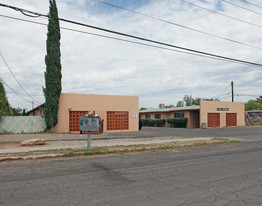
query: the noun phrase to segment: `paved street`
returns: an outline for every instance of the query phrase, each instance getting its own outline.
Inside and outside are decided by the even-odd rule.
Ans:
[[[230,138],[245,141],[253,141],[262,140],[262,126],[253,126],[251,127],[234,127],[222,128],[200,129],[174,128],[145,127],[143,127],[141,131],[137,132],[128,132],[108,133],[96,135],[92,135],[92,139],[109,139],[132,138],[137,138],[160,137],[176,137],[180,138],[183,137],[219,137]],[[13,141],[20,141],[33,138],[43,138],[48,141],[67,140],[86,140],[87,136],[86,134],[81,135],[79,134],[48,134],[16,134],[0,135],[0,142]]]
[[[222,205],[240,205],[257,206],[262,205],[262,141],[230,144],[176,149],[177,150],[137,153],[132,153],[121,155],[95,156],[78,158],[12,162],[0,164],[0,205],[10,206],[21,205],[104,205],[122,206],[127,205],[149,206],[170,205],[199,206]]]

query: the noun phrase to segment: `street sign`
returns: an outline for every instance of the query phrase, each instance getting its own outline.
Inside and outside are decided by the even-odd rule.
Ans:
[[[99,131],[99,117],[82,116],[81,116],[80,117],[80,131]]]
[[[217,108],[217,111],[229,111],[229,108]]]
[[[84,116],[80,116],[80,131],[88,131],[88,136],[87,149],[90,149],[91,147],[91,131],[99,131],[99,126],[100,118],[98,117]]]

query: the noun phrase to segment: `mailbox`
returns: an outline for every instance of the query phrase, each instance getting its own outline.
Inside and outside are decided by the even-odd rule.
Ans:
[[[99,126],[100,118],[98,117],[84,116],[80,116],[80,131],[99,131]]]

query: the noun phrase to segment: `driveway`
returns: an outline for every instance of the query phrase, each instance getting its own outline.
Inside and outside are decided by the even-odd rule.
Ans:
[[[245,141],[255,141],[262,140],[262,126],[252,127],[234,127],[222,128],[200,129],[171,128],[146,127],[143,127],[141,131],[137,132],[125,132],[111,133],[107,133],[96,135],[92,135],[92,139],[108,139],[131,138],[138,138],[161,137],[175,137],[179,138],[198,137],[209,137],[228,138]],[[55,141],[59,140],[63,141],[72,140],[86,140],[88,135],[82,134],[84,135],[78,134],[49,134],[43,133],[45,134],[16,134],[0,135],[0,142],[13,141],[20,141],[33,138],[43,138],[49,141]]]

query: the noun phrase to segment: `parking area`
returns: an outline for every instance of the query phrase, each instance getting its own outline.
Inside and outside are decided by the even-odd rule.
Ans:
[[[105,139],[110,139],[133,138],[141,138],[164,137],[190,138],[197,137],[208,137],[227,138],[245,141],[257,141],[262,140],[262,126],[253,126],[251,127],[231,127],[223,128],[201,129],[196,129],[174,128],[150,127],[144,127],[138,132],[126,132],[112,133],[96,134],[92,135],[92,139],[102,140]],[[43,138],[49,141],[57,141],[62,140],[60,141],[77,140],[86,140],[87,135],[83,134],[69,134],[47,133],[40,133],[38,134],[12,134],[0,135],[0,142],[15,141],[20,141],[28,139],[37,138]]]

